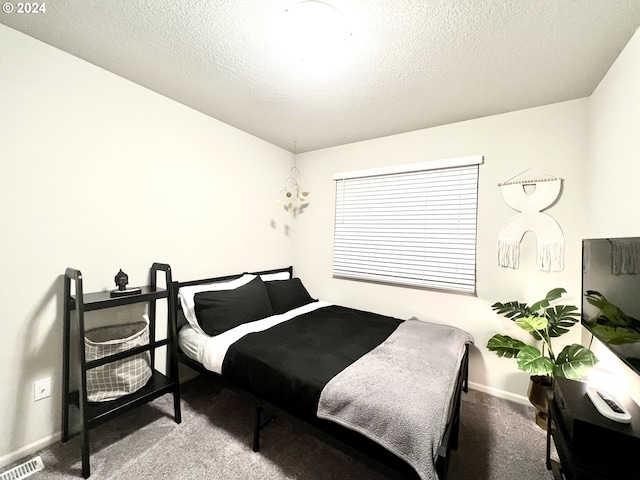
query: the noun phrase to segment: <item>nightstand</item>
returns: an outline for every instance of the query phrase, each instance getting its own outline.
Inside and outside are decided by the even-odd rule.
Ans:
[[[170,265],[155,263],[151,266],[150,285],[139,288],[139,293],[113,297],[109,291],[83,293],[82,274],[78,269],[66,268],[64,279],[63,369],[62,418],[61,441],[66,442],[70,436],[70,421],[69,410],[72,405],[78,408],[80,413],[80,425],[82,465],[82,476],[87,479],[90,475],[89,450],[89,430],[125,412],[167,393],[172,393],[174,402],[174,418],[177,423],[181,423],[181,415],[176,343],[177,339],[173,317],[175,313],[173,289]],[[147,303],[150,323],[150,343],[88,362],[85,357],[85,312],[105,309],[134,303]],[[102,402],[88,402],[87,396],[86,374],[88,370],[147,351],[150,352],[152,372],[151,377],[145,386],[134,392],[113,400]],[[156,300],[166,300],[168,304],[167,332],[165,338],[156,340]],[[167,373],[162,373],[154,368],[155,349],[167,347]],[[157,276],[159,272],[164,272],[166,288],[157,288]],[[77,387],[70,384],[73,377],[77,377]],[[71,294],[73,281],[76,295]]]
[[[640,478],[640,458],[636,449],[640,436],[640,410],[636,404],[629,399],[623,403],[632,415],[632,424],[623,424],[607,419],[598,412],[586,394],[586,383],[560,378],[554,378],[554,387],[547,389],[548,411],[546,461],[548,469],[554,471],[554,478],[570,480],[632,480]],[[560,461],[559,465],[550,459],[551,443],[553,439]]]

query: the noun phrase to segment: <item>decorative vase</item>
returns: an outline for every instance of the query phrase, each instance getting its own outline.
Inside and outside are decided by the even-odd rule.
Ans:
[[[531,375],[528,391],[528,398],[536,410],[535,418],[538,426],[546,431],[547,425],[547,418],[548,410],[546,389],[552,385],[551,378],[545,375]]]

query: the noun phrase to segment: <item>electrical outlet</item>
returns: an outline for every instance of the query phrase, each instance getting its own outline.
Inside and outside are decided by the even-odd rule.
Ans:
[[[51,396],[51,377],[47,377],[47,378],[39,380],[34,382],[34,401],[37,401],[47,397]]]

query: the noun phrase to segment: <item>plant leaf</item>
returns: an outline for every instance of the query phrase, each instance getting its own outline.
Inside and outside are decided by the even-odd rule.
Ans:
[[[529,316],[533,314],[530,309],[525,303],[522,303],[515,301],[503,303],[497,302],[492,305],[492,309],[499,314],[503,315],[507,318],[514,320],[518,318]]]
[[[590,304],[601,310],[604,304],[608,302],[604,296],[600,293],[596,291],[590,290],[586,290],[585,297]]]
[[[640,333],[630,328],[621,326],[612,326],[598,324],[591,326],[591,330],[603,341],[608,344],[617,345],[640,342]]]
[[[598,320],[612,326],[629,326],[633,323],[633,319],[627,315],[615,305],[611,303],[600,293],[596,291],[588,290],[585,295],[588,302],[600,310],[600,315],[598,316]]]
[[[542,355],[538,348],[531,346],[523,346],[521,349],[516,358],[519,369],[531,375],[546,375],[551,374],[554,370],[554,363],[547,357]]]
[[[526,303],[522,303],[515,301],[504,303],[497,302],[492,305],[491,304],[491,308],[501,315],[503,315],[509,319],[513,320],[524,317],[528,317],[529,315],[533,315],[533,313],[529,308]]]
[[[528,316],[530,317],[520,318],[515,321],[515,322],[519,327],[526,331],[530,332],[543,330],[547,328],[548,322],[547,318],[543,317],[535,316]]]
[[[526,344],[521,341],[505,335],[497,334],[490,338],[487,344],[487,349],[496,353],[500,357],[512,358],[517,356],[520,351]]]
[[[578,344],[573,344],[565,347],[556,359],[556,365],[554,371],[555,376],[565,377],[570,379],[577,380],[584,376],[598,361],[595,355],[587,348]]]
[[[567,291],[563,288],[559,287],[551,290],[548,292],[545,298],[550,302],[560,298]]]
[[[557,337],[562,335],[567,332],[569,328],[579,321],[579,312],[577,307],[572,305],[559,305],[554,307],[548,308],[545,311],[545,315],[549,321],[548,329],[550,337]]]
[[[531,307],[532,312],[537,312],[542,309],[546,309],[552,301],[556,300],[562,296],[567,291],[563,288],[556,288],[551,290],[546,294],[545,298],[535,303]]]

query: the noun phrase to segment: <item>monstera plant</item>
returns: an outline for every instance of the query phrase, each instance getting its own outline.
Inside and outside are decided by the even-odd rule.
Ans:
[[[490,338],[486,347],[500,357],[515,358],[519,369],[532,376],[543,376],[547,377],[560,376],[572,379],[580,379],[599,361],[588,348],[578,344],[566,345],[558,355],[555,354],[552,343],[552,338],[558,337],[567,332],[579,319],[578,308],[572,305],[550,305],[567,292],[562,288],[555,288],[547,293],[544,299],[530,305],[514,301],[503,303],[498,302],[492,305],[493,310],[511,320],[521,328],[530,333],[541,347],[526,344],[507,335],[497,334]]]

